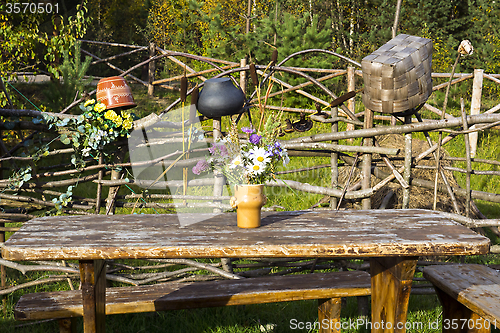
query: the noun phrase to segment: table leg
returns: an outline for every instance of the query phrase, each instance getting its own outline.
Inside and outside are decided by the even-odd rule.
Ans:
[[[391,332],[402,333],[406,332],[405,326],[407,317],[408,303],[411,290],[411,286],[417,262],[418,257],[408,257],[404,258],[398,257],[390,257],[388,258],[373,258],[370,260],[372,295],[372,307],[371,332]]]
[[[104,260],[80,260],[79,264],[82,287],[83,309],[84,333],[105,333],[105,310],[106,266]]]

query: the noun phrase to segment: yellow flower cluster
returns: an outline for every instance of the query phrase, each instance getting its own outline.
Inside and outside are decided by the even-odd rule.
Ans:
[[[112,120],[114,123],[114,120],[118,117],[119,117],[114,110],[108,110],[104,115],[105,119]]]
[[[127,118],[124,118],[123,122],[122,124],[123,128],[128,130],[132,129],[133,125],[133,120],[131,115],[129,114]]]
[[[105,110],[106,109],[106,105],[103,103],[100,102],[98,103],[94,106],[94,110],[100,113],[101,112]]]
[[[93,99],[89,99],[91,100],[87,100],[84,104],[84,107],[86,107],[90,105],[95,103],[95,100]]]
[[[122,111],[122,115],[121,116],[117,114],[114,110],[109,110],[104,114],[104,118],[112,121],[117,127],[121,126],[125,129],[128,130],[132,128],[133,126],[133,120],[131,114],[125,111]]]

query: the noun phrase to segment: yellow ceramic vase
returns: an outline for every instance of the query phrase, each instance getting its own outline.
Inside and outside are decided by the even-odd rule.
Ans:
[[[232,207],[237,209],[237,226],[241,228],[255,228],[261,226],[261,209],[268,199],[264,196],[263,191],[264,185],[260,184],[258,185],[235,185],[235,193],[230,202]]]

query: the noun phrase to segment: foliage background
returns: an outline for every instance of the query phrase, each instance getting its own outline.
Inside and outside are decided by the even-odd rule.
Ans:
[[[46,71],[57,77],[63,53],[78,38],[146,46],[151,40],[163,48],[203,55],[223,57],[236,62],[243,56],[253,56],[256,61],[264,61],[261,53],[271,54],[269,50],[274,46],[287,51],[288,37],[302,35],[302,47],[317,46],[336,51],[358,61],[391,38],[396,0],[256,0],[250,1],[250,17],[248,13],[247,1],[224,0],[220,1],[174,0],[61,0],[59,14],[6,13],[6,4],[0,5],[0,25],[1,53],[0,70],[3,76],[12,71]],[[436,47],[433,60],[434,72],[445,72],[450,70],[458,44],[463,39],[470,39],[475,48],[475,55],[461,62],[459,71],[470,71],[474,68],[483,68],[487,72],[500,72],[500,42],[499,27],[500,5],[498,1],[478,0],[453,0],[442,2],[427,0],[405,0],[402,4],[398,32],[432,38]],[[96,56],[104,52],[106,48],[96,47]],[[307,35],[303,33],[307,25],[314,29]],[[288,53],[280,52],[282,58]],[[247,17],[250,23],[247,32]],[[11,4],[17,1],[7,0]]]

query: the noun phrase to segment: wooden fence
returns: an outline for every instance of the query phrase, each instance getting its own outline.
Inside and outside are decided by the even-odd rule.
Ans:
[[[327,167],[331,169],[332,182],[321,187],[289,180],[268,182],[269,187],[286,187],[305,192],[321,194],[330,198],[330,209],[338,209],[342,201],[348,199],[361,200],[362,209],[372,209],[372,196],[391,182],[401,185],[403,196],[403,208],[409,207],[411,187],[420,187],[444,193],[450,197],[453,204],[452,218],[470,227],[491,227],[495,231],[500,224],[498,220],[469,218],[475,208],[474,199],[500,203],[500,194],[470,190],[470,175],[500,176],[500,172],[472,170],[472,162],[500,165],[500,161],[476,159],[477,133],[500,124],[499,104],[481,113],[481,91],[484,79],[500,84],[500,74],[487,74],[479,68],[470,74],[457,73],[450,79],[451,73],[433,73],[432,77],[450,80],[433,87],[434,92],[468,80],[473,80],[471,109],[468,115],[462,100],[461,117],[456,117],[426,103],[423,107],[439,116],[440,120],[422,119],[419,112],[405,116],[398,125],[393,116],[375,115],[369,110],[355,113],[356,87],[363,85],[358,78],[362,75],[359,63],[327,50],[306,50],[287,56],[283,61],[270,65],[255,65],[255,70],[242,59],[239,63],[164,50],[155,45],[139,46],[81,40],[85,44],[94,44],[132,49],[103,59],[82,48],[82,53],[93,58],[93,65],[104,63],[119,75],[148,88],[148,94],[153,97],[156,89],[179,90],[176,84],[183,76],[199,82],[200,87],[209,75],[238,77],[242,90],[246,91],[252,74],[259,77],[260,84],[272,82],[283,89],[269,94],[269,97],[292,93],[299,94],[309,99],[317,105],[316,110],[279,105],[265,105],[265,109],[308,114],[313,121],[331,124],[331,131],[281,141],[291,156],[330,156],[330,165],[309,166],[309,169]],[[18,130],[23,140],[9,147],[2,141],[0,162],[4,170],[17,170],[18,164],[30,163],[34,166],[31,178],[18,187],[12,179],[0,180],[0,197],[3,205],[17,208],[4,209],[0,216],[0,241],[6,232],[15,231],[19,228],[6,227],[5,223],[23,221],[33,218],[32,212],[37,209],[56,207],[51,199],[62,195],[60,188],[88,182],[96,183],[95,197],[74,197],[62,211],[69,214],[113,214],[116,207],[182,208],[190,205],[189,201],[196,200],[196,207],[210,207],[219,211],[230,207],[221,200],[228,200],[228,196],[222,196],[222,184],[217,178],[191,182],[186,185],[214,187],[214,195],[206,196],[131,193],[126,195],[117,195],[120,186],[143,185],[131,176],[132,161],[123,160],[123,154],[117,154],[115,164],[106,164],[101,160],[76,170],[70,163],[36,168],[32,156],[21,156],[20,151],[36,132],[50,132],[45,124],[36,124],[30,120],[41,116],[41,112],[34,110],[18,110],[10,102],[10,108],[0,110],[0,115],[20,119],[8,127],[1,123],[1,130]],[[298,68],[286,66],[287,60],[310,53],[321,53],[343,59],[347,64],[347,69]],[[158,114],[152,114],[134,122],[135,128],[166,128],[179,125],[163,121],[162,116],[175,109],[180,104],[180,97]],[[163,79],[155,79],[155,63],[163,57],[174,63],[186,74]],[[442,145],[462,134],[470,144],[462,156],[449,157],[440,153]],[[395,157],[399,150],[392,147],[384,147],[376,138],[389,134],[401,134],[405,137],[404,160]],[[116,67],[112,62],[119,57],[128,56],[138,52],[146,52],[148,58],[126,70]],[[325,85],[329,79],[346,75],[348,95],[338,96]],[[412,136],[413,132],[424,132],[429,147],[418,155],[412,154]],[[351,171],[358,168],[362,180],[353,184],[348,179],[341,185],[338,174],[343,166]],[[467,188],[454,187],[450,182],[450,172],[466,173]],[[436,182],[412,177],[412,172],[418,169],[431,169],[436,175]],[[275,73],[286,73],[304,78],[306,82],[294,86],[279,78]],[[211,68],[197,71],[180,60],[184,58],[208,64]],[[78,99],[53,116],[62,118],[75,117],[66,113],[73,107],[84,99]],[[429,131],[440,131],[449,134],[440,142],[431,142]],[[147,82],[130,73],[145,66],[149,69]],[[466,170],[442,164],[442,160],[467,162]],[[362,138],[362,146],[338,144],[338,140]],[[26,272],[26,266],[1,260],[5,266]],[[52,151],[48,154],[69,156],[73,150],[69,148]],[[322,92],[320,96],[314,96],[303,89],[313,85]],[[456,196],[466,198],[465,211],[460,211]],[[392,121],[390,126],[374,127],[374,120]],[[301,263],[291,264],[290,272],[308,268]],[[229,272],[238,267],[224,261],[220,264]],[[117,277],[117,281],[137,284],[137,279]],[[184,166],[196,165],[197,159],[185,159]],[[223,130],[220,120],[213,120],[214,129]],[[254,91],[248,99],[253,103],[259,103]],[[339,131],[339,121],[347,124],[347,131]],[[103,198],[103,187],[109,187],[107,198]],[[165,203],[164,200],[182,200],[182,203]],[[253,267],[260,269],[268,264],[256,263]],[[305,169],[286,170],[284,173],[300,172]],[[166,188],[166,182],[158,182],[158,186]],[[4,289],[3,294],[19,288]],[[3,93],[9,95],[2,82]],[[160,140],[149,144],[165,144]],[[333,267],[339,263],[324,263]],[[118,146],[127,146],[124,140]],[[373,175],[378,181],[372,182]],[[168,160],[160,160],[165,165]],[[30,134],[23,136],[28,129]]]

